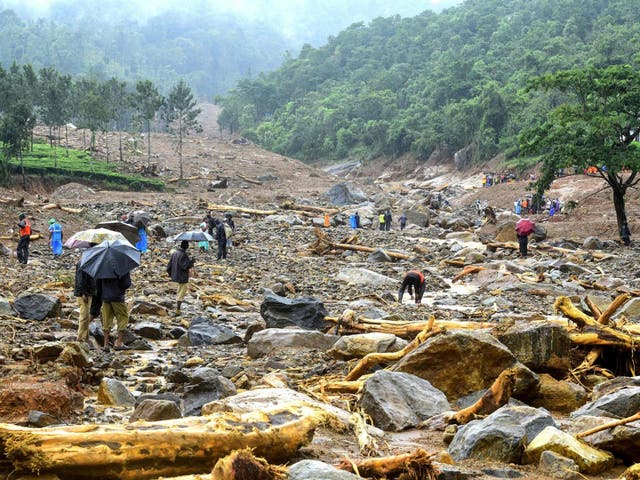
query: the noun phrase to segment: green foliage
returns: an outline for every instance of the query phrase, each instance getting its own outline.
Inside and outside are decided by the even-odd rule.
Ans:
[[[560,2],[545,0],[468,0],[461,6],[448,9],[439,14],[427,11],[413,18],[378,18],[367,24],[353,24],[318,49],[305,45],[297,58],[289,57],[279,70],[242,81],[227,95],[216,100],[223,108],[219,127],[241,132],[268,149],[308,161],[382,155],[398,156],[411,151],[424,160],[436,150],[451,153],[470,145],[475,160],[486,160],[506,149],[511,157],[518,153],[518,135],[522,129],[537,126],[551,108],[564,100],[564,92],[525,89],[530,78],[565,69],[633,63],[635,51],[626,47],[640,41],[640,10],[621,0],[564,0]]]
[[[117,190],[140,190],[144,189],[159,190],[164,190],[164,183],[160,180],[144,178],[139,176],[120,173],[116,171],[114,164],[94,159],[86,152],[70,149],[69,156],[57,158],[57,167],[54,166],[54,152],[52,147],[46,144],[34,143],[33,149],[23,153],[22,164],[27,174],[44,175],[48,177],[56,176],[63,177],[67,180],[75,178],[91,180],[101,182]],[[10,170],[19,171],[20,163],[16,158],[9,158],[8,163]],[[5,161],[7,157],[3,156],[0,160]]]

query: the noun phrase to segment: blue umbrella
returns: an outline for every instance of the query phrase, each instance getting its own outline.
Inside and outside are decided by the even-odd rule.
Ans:
[[[95,246],[84,251],[81,258],[80,265],[81,270],[96,279],[119,278],[140,265],[141,253],[128,242],[120,240],[114,240],[112,241],[105,241]]]

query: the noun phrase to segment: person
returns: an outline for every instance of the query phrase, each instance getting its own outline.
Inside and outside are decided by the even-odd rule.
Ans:
[[[214,234],[213,231],[216,226],[216,221],[209,212],[208,214],[207,212],[206,218],[205,216],[208,226],[208,232],[213,238]]]
[[[131,278],[129,273],[118,278],[100,279],[96,281],[97,288],[100,288],[102,304],[101,313],[104,336],[104,340],[103,347],[105,351],[109,351],[110,332],[112,328],[114,318],[116,319],[117,333],[117,337],[114,346],[114,350],[125,350],[129,348],[124,345],[124,335],[128,325],[129,317],[127,307],[125,303],[125,292],[131,285]]]
[[[620,229],[620,233],[621,239],[622,239],[625,246],[629,246],[630,244],[630,230],[628,224],[626,220],[625,219]]]
[[[528,254],[528,239],[529,233],[525,234],[520,232],[516,230],[519,246],[519,253],[521,257],[526,258]]]
[[[205,240],[198,242],[198,245],[200,252],[206,252],[209,248],[209,241]],[[201,231],[203,232],[207,232],[208,230],[208,222],[207,217],[204,217],[202,222],[199,226]]]
[[[226,233],[224,227],[223,222],[217,219],[216,220],[216,230],[215,237],[218,243],[218,247],[217,260],[226,259],[227,254],[226,243]]]
[[[355,214],[351,214],[349,217],[349,224],[351,229],[356,229],[356,223]]]
[[[17,255],[18,261],[22,264],[28,264],[29,248],[31,229],[31,224],[29,220],[24,213],[20,213],[19,218],[19,222],[16,224],[19,228],[19,239],[17,247]]]
[[[359,211],[358,213],[356,210],[355,217],[355,228],[357,229],[361,228],[360,219]]]
[[[385,215],[384,213],[380,213],[378,218],[379,222],[379,229],[382,231],[386,230],[385,229]]]
[[[49,238],[50,244],[52,251],[54,257],[59,257],[62,253],[63,230],[61,225],[53,218],[51,218],[48,223],[49,225]]]
[[[77,341],[89,343],[89,325],[93,318],[91,314],[93,297],[96,293],[96,287],[94,279],[85,272],[80,269],[80,261],[77,262],[75,270],[75,277],[74,294],[77,299],[79,310]]]
[[[407,213],[403,212],[400,218],[400,229],[403,230],[406,228],[407,218],[406,214]]]
[[[140,252],[144,253],[147,251],[148,247],[148,239],[146,229],[147,228],[143,225],[139,225],[138,230],[139,239],[135,246]]]
[[[390,210],[387,210],[385,213],[385,229],[386,231],[390,231],[392,220],[392,216]]]
[[[226,239],[226,250],[228,253],[232,246],[233,229],[229,223],[228,224],[228,219],[223,222],[223,223]]]
[[[181,243],[179,248],[174,251],[167,266],[167,272],[171,278],[172,281],[178,284],[177,290],[176,315],[179,315],[181,311],[181,306],[188,289],[189,275],[189,271],[194,265],[194,260],[186,253],[189,245],[188,241],[184,240]]]
[[[426,288],[426,280],[424,274],[417,270],[412,270],[407,272],[403,279],[398,295],[398,302],[402,304],[402,299],[406,288],[412,298],[414,298],[416,304],[420,304]]]
[[[324,227],[327,228],[330,226],[330,217],[328,213],[324,213]]]

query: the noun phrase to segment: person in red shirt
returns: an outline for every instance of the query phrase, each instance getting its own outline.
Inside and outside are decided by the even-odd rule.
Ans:
[[[423,273],[417,270],[412,270],[407,272],[404,278],[398,294],[398,302],[402,304],[402,299],[406,288],[413,299],[414,298],[416,304],[420,304],[426,287],[426,280]]]
[[[18,225],[19,229],[19,239],[17,247],[17,255],[18,261],[22,264],[28,264],[29,247],[31,231],[31,225],[29,220],[24,213],[20,213]]]

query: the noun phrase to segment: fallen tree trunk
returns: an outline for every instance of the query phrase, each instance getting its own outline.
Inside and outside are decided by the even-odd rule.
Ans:
[[[278,214],[278,210],[259,210],[241,207],[227,205],[215,204],[208,204],[207,209],[217,211],[229,211],[259,215],[265,215],[265,216]]]
[[[365,456],[374,456],[379,455],[379,447],[375,439],[371,436],[367,430],[367,426],[361,414],[354,412],[350,418],[350,422],[353,427],[359,446],[360,453]]]
[[[460,425],[468,423],[478,415],[488,415],[504,405],[509,401],[517,378],[517,371],[513,368],[502,371],[490,388],[483,394],[481,398],[472,405],[455,413],[449,420],[450,423],[455,423]]]
[[[314,233],[317,238],[316,242],[313,243],[310,248],[313,252],[319,255],[324,255],[329,253],[333,250],[345,250],[372,253],[380,249],[347,243],[335,243],[330,241],[327,236],[319,227],[314,228]],[[399,259],[410,259],[411,255],[385,250],[385,252],[389,257]],[[349,240],[353,241],[358,238],[356,234]]]
[[[251,448],[255,454],[273,462],[285,461],[292,457],[300,447],[309,443],[317,426],[328,420],[329,415],[325,412],[303,404],[241,414],[225,412],[201,417],[191,417],[173,420],[125,425],[83,425],[35,429],[0,423],[0,455],[11,462],[18,472],[54,473],[64,478],[85,479],[128,480],[156,478],[160,476],[174,476],[210,472],[215,461],[235,450]]]
[[[261,185],[263,184],[261,181],[250,179],[240,174],[237,174],[238,177],[244,181],[248,182],[249,183],[257,185]]]
[[[404,474],[406,479],[435,480],[439,472],[432,462],[432,455],[421,449],[417,449],[416,451],[409,453],[386,457],[380,457],[354,462],[347,460],[343,461],[337,468],[353,473],[366,478],[370,477],[377,478],[396,478],[399,474]]]
[[[356,380],[375,366],[382,363],[388,364],[393,362],[399,360],[422,344],[429,338],[443,331],[442,329],[433,330],[435,321],[435,317],[431,316],[423,330],[407,345],[402,349],[396,352],[376,353],[371,353],[362,358],[344,379],[350,381]]]
[[[316,214],[322,214],[326,213],[331,214],[335,214],[340,212],[340,210],[335,208],[324,207],[320,207],[308,205],[303,205],[292,203],[286,202],[281,205],[281,208],[286,210],[303,211]]]

